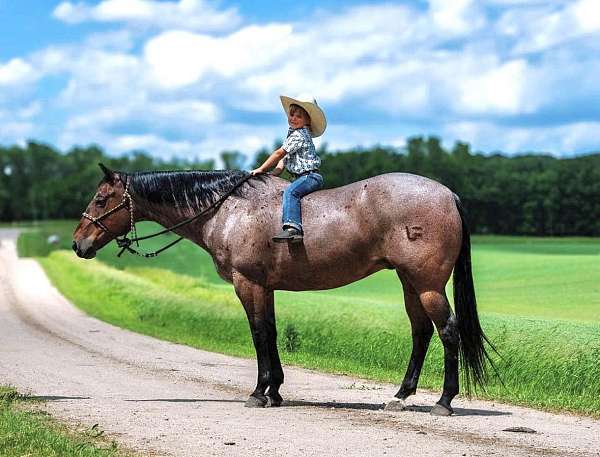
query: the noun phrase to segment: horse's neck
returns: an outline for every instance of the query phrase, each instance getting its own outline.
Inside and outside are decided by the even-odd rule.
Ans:
[[[159,224],[166,228],[168,228],[185,221],[196,215],[190,208],[183,208],[172,205],[158,204],[149,202],[139,197],[134,202],[134,215],[136,222],[143,221],[151,221]],[[202,220],[195,221],[189,224],[184,225],[173,232],[197,242],[195,238],[199,235],[204,224]]]

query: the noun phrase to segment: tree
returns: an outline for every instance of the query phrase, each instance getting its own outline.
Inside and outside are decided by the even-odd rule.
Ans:
[[[248,158],[239,151],[226,151],[221,152],[220,156],[223,163],[225,169],[231,169],[231,170],[235,169],[239,170],[244,169],[245,164]]]

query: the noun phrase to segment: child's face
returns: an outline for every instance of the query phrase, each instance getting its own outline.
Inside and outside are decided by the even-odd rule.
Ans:
[[[289,126],[295,129],[301,128],[306,126],[310,126],[310,118],[304,109],[295,106],[291,106],[289,111],[288,120]]]

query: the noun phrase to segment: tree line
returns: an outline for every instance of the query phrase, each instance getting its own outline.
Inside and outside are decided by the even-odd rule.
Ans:
[[[322,160],[321,170],[327,188],[336,187],[386,172],[407,172],[426,176],[441,182],[458,194],[467,209],[469,224],[475,233],[527,235],[571,235],[600,236],[600,153],[588,154],[570,158],[559,158],[546,154],[524,154],[513,156],[473,153],[467,143],[458,142],[450,149],[444,148],[437,137],[414,137],[402,148],[378,146],[341,151],[330,151],[325,144],[318,150]],[[160,159],[139,151],[117,157],[106,154],[99,146],[77,147],[64,153],[50,146],[36,142],[30,142],[23,146],[0,147],[0,221],[14,221],[59,218],[78,218],[91,197],[101,176],[97,163],[102,162],[115,169],[129,171],[195,169],[215,169],[215,162],[192,159]],[[271,150],[261,149],[250,159],[238,151],[223,151],[220,156],[225,168],[250,168],[260,165]]]

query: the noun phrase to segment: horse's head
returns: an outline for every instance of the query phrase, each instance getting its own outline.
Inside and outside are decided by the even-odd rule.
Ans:
[[[99,164],[104,173],[104,177],[98,186],[96,193],[87,207],[79,223],[74,232],[72,248],[79,257],[90,259],[96,256],[96,252],[112,240],[127,233],[131,226],[131,199],[128,189],[128,178],[110,170],[103,165]]]

